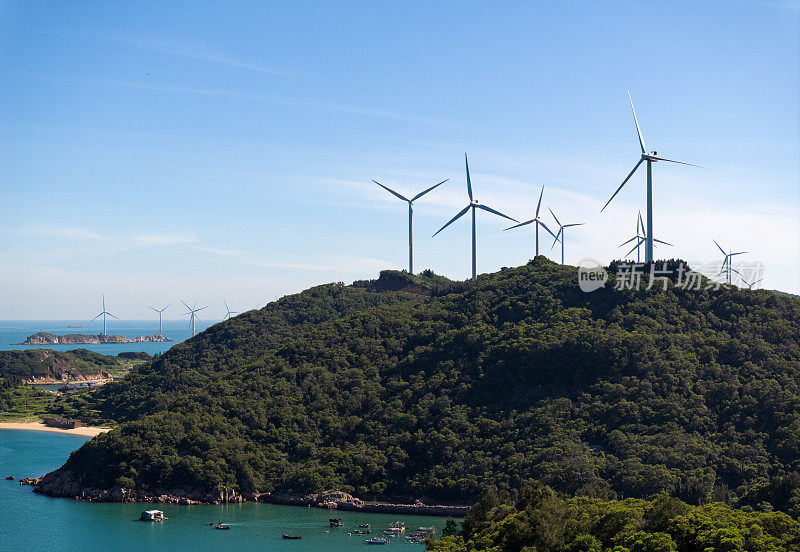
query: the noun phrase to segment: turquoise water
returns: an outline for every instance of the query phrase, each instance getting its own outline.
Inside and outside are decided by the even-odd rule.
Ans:
[[[48,320],[21,321],[17,320],[0,320],[0,350],[47,348],[66,351],[78,348],[85,348],[102,354],[115,355],[121,352],[142,351],[152,354],[164,352],[174,345],[191,337],[191,331],[187,320],[163,320],[163,332],[172,342],[119,344],[26,346],[17,345],[30,335],[40,331],[57,334],[82,333],[92,335],[96,335],[102,332],[102,319],[90,323],[86,321]],[[120,335],[131,338],[158,333],[158,318],[151,320],[116,320],[112,319],[107,322],[107,334]],[[197,333],[220,321],[197,319],[196,328]],[[68,327],[74,324],[81,327]]]
[[[17,552],[28,551],[183,551],[322,551],[339,552],[374,548],[364,543],[365,536],[346,534],[361,523],[371,523],[374,537],[390,523],[399,520],[413,527],[434,525],[440,535],[444,525],[444,518],[327,511],[318,509],[250,503],[231,505],[182,506],[138,504],[91,503],[34,494],[31,487],[18,485],[20,477],[41,475],[61,465],[72,451],[78,448],[88,438],[57,433],[0,429],[0,550]],[[141,510],[161,509],[170,520],[158,523],[138,522]],[[408,543],[398,537],[387,547],[394,550],[423,551],[425,546]],[[232,530],[222,532],[204,524],[219,521],[232,525]],[[344,524],[342,528],[328,528],[328,517],[341,517]],[[283,540],[280,535],[285,532],[302,535],[302,540]],[[2,480],[7,475],[15,475],[16,481]]]

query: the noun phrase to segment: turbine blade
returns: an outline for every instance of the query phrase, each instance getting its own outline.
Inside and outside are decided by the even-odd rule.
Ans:
[[[627,257],[629,255],[639,247],[643,241],[646,241],[642,238],[640,238],[636,245],[627,253],[626,253],[625,257]]]
[[[433,237],[443,230],[448,226],[467,212],[472,205],[468,205],[448,222],[435,233],[432,237]]]
[[[653,241],[658,243],[670,246],[673,246],[673,244],[660,240],[654,238]]]
[[[630,104],[632,109],[638,136],[642,153],[644,154],[646,152],[646,148],[640,128],[634,106],[633,105],[632,99],[629,91],[628,90]]]
[[[112,314],[107,312],[106,314],[109,316],[110,316],[116,319],[120,319],[119,318]]]
[[[400,199],[408,202],[409,200],[400,194],[389,188],[374,180],[372,181],[389,192],[395,196]]]
[[[738,255],[741,254],[745,254],[749,252],[744,251],[742,252],[731,253],[730,256]]]
[[[660,157],[658,157],[652,156],[652,159],[680,164],[691,166],[699,168],[703,168],[701,166],[689,163],[677,161]]]
[[[556,237],[545,224],[544,222],[538,221],[538,225],[539,223],[549,234],[555,238]]]
[[[551,250],[559,240],[559,236],[561,236],[562,232],[562,228],[559,228],[559,230],[555,237],[553,244],[551,246]]]
[[[163,312],[164,311],[172,305],[170,304],[169,304],[163,308],[160,312]]]
[[[644,160],[642,157],[639,161],[614,193],[601,210],[601,213],[614,198],[635,172]]]
[[[472,190],[470,177],[468,163],[467,155],[465,152],[465,158],[466,172],[467,182],[468,194],[471,202],[472,200],[473,202],[473,192]]]
[[[489,207],[485,205],[481,204],[477,204],[476,207],[486,211],[516,222],[520,222],[515,219]]]
[[[192,308],[182,300],[180,300],[182,304],[186,307],[188,311],[192,311]]]
[[[540,197],[538,201],[536,210],[535,217],[537,218],[539,217],[539,213],[542,200],[544,186],[543,185],[540,193]]]
[[[104,314],[102,313],[99,314],[90,320],[89,322],[91,322],[95,320]]]
[[[445,179],[437,184],[428,188],[422,192],[421,192],[415,196],[411,199],[412,202],[416,200],[449,180],[450,179]]]
[[[548,208],[551,213],[551,214],[554,218],[559,226],[560,228],[561,226],[561,224],[552,210],[553,209]],[[560,229],[559,232],[560,234]]]
[[[640,236],[635,236],[630,239],[624,242],[617,247],[621,247],[631,242],[640,238]]]
[[[227,311],[230,312],[229,309],[229,308],[224,298],[223,301],[225,305]]]
[[[159,310],[150,306],[147,307],[150,308],[150,309],[155,311],[156,312],[160,312]]]
[[[641,211],[639,211],[638,218],[638,224],[640,225],[642,234],[645,234],[645,228],[641,214]],[[637,235],[639,230],[637,227]]]
[[[712,239],[718,248],[723,254],[727,259],[727,255],[723,249],[716,241]]]
[[[508,228],[504,229],[504,231],[508,230],[527,225],[533,223],[537,219],[532,219],[515,225]]]
[[[570,224],[564,225],[563,228],[577,226],[586,224],[584,223],[572,223]]]
[[[206,307],[203,307],[195,309],[195,312],[198,312],[207,308],[209,308],[209,306],[204,306]]]

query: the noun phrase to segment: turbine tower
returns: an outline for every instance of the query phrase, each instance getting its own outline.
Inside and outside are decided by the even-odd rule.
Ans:
[[[505,229],[504,231],[524,226],[533,223],[536,225],[536,256],[539,256],[539,226],[542,226],[552,237],[556,237],[549,229],[540,218],[539,214],[542,198],[544,186],[542,187],[534,218],[530,220],[523,222]]]
[[[196,333],[195,330],[195,323],[197,318],[196,313],[204,309],[208,308],[208,306],[197,308],[195,301],[194,307],[191,307],[183,301],[181,301],[188,310],[189,312],[181,314],[184,315],[190,315],[190,325],[192,333],[192,337],[194,337]]]
[[[167,306],[159,310],[151,306],[147,307],[159,314],[159,335],[163,335],[162,322],[162,313],[171,305],[167,305]]]
[[[519,221],[481,204],[476,200],[474,200],[468,166],[467,154],[465,152],[466,177],[468,194],[470,203],[434,234],[434,237],[452,223],[465,214],[471,209],[472,213],[472,280],[477,281],[476,262],[476,209],[480,209],[497,215],[515,222]]]
[[[116,319],[119,318],[109,312],[107,312],[104,299],[104,294],[102,294],[102,312],[100,313],[91,320],[90,319],[90,323],[95,320],[101,316],[103,316],[103,335],[107,335],[106,332],[106,315],[110,316]]]
[[[412,232],[413,210],[413,202],[442,184],[448,181],[450,179],[446,179],[431,187],[426,189],[413,197],[414,198],[409,199],[384,185],[374,180],[372,181],[398,198],[408,203],[408,222],[409,228],[408,232],[409,252],[409,273],[413,275],[413,245]]]
[[[564,229],[568,227],[578,226],[586,223],[574,223],[562,225],[555,215],[552,210],[548,208],[550,211],[556,222],[559,226],[559,230],[551,247],[552,248],[559,240],[559,235],[561,238],[561,264],[564,265],[564,248],[565,234]]]
[[[732,256],[748,253],[746,252],[735,252],[737,253],[730,252],[726,253],[720,245],[714,240],[713,240],[717,247],[722,252],[724,256],[724,260],[720,272],[717,274],[720,275],[726,273],[727,284],[732,284],[731,272],[735,272],[739,274],[736,270],[732,268]]]
[[[647,161],[647,226],[645,234],[645,262],[650,264],[653,260],[653,216],[652,193],[652,163],[660,161],[664,161],[698,167],[692,164],[668,159],[658,156],[656,150],[649,154],[646,151],[645,143],[640,129],[630,93],[628,93],[640,145],[641,151],[641,158],[601,210],[601,213],[615,197],[636,171],[643,162]]]
[[[223,301],[225,305],[227,313],[223,319],[223,321],[231,317],[231,315],[239,314],[239,312],[234,311],[230,311],[230,310],[225,299],[223,299]]]
[[[641,262],[640,259],[640,248],[641,244],[646,242],[646,236],[642,219],[641,212],[638,213],[636,234],[632,238],[620,244],[619,248],[635,240],[636,240],[636,245],[623,257],[625,258],[635,250],[637,253],[637,263]],[[652,242],[672,246],[672,244],[654,238]]]

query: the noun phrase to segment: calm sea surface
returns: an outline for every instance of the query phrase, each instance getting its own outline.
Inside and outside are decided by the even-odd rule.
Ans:
[[[151,354],[164,352],[174,345],[191,337],[191,331],[187,320],[163,320],[163,335],[173,340],[170,342],[156,343],[109,344],[87,345],[45,345],[27,346],[17,345],[30,335],[40,331],[57,334],[82,333],[92,335],[96,335],[102,332],[102,320],[96,320],[90,324],[86,321],[50,320],[30,321],[0,320],[0,350],[47,348],[66,351],[78,348],[85,348],[102,354],[113,355],[126,351],[143,351]],[[152,335],[158,333],[158,320],[119,320],[109,319],[107,323],[107,334],[133,338],[143,335]],[[220,321],[197,319],[196,328],[197,333]]]
[[[374,535],[394,521],[400,520],[413,527],[434,525],[440,535],[445,518],[340,512],[308,508],[262,504],[182,506],[137,504],[91,503],[34,494],[31,487],[18,485],[19,477],[41,475],[61,465],[72,450],[79,448],[87,438],[56,433],[0,429],[0,550],[12,552],[35,551],[194,551],[325,551],[336,552],[373,549],[364,543],[365,536],[348,535],[359,523],[371,523]],[[170,519],[160,523],[139,522],[138,517],[143,509],[162,509]],[[394,550],[423,551],[425,546],[408,543],[398,537],[387,547]],[[221,521],[233,527],[228,531],[217,530],[204,523]],[[342,518],[344,527],[328,528],[328,518],[332,516]],[[285,540],[280,537],[284,531],[302,535],[302,540]],[[7,481],[1,478],[13,474],[17,480]]]

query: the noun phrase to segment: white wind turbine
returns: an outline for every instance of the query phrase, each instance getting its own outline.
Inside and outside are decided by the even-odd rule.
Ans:
[[[551,250],[559,240],[560,235],[561,247],[561,264],[564,265],[564,250],[565,234],[564,229],[568,227],[578,226],[586,223],[574,223],[562,225],[552,210],[548,208],[554,218],[556,222],[559,226],[559,230],[551,247]]]
[[[191,307],[183,301],[181,301],[188,310],[189,312],[181,314],[184,315],[190,315],[190,325],[193,338],[196,333],[195,329],[195,325],[197,317],[196,313],[209,307],[208,306],[197,308],[195,301],[194,307]]]
[[[162,313],[172,305],[168,305],[161,309],[160,310],[150,306],[148,308],[158,313],[159,315],[159,335],[163,335],[162,322]]]
[[[100,313],[91,320],[90,319],[90,323],[95,320],[101,316],[103,316],[103,335],[107,335],[106,332],[106,315],[110,316],[116,319],[119,319],[117,317],[106,310],[104,298],[104,294],[102,294],[102,312]]]
[[[539,256],[539,226],[542,226],[552,237],[556,237],[549,229],[540,218],[539,214],[542,198],[544,186],[542,187],[534,218],[530,220],[523,222],[505,229],[508,230],[524,226],[533,223],[536,227],[536,244],[535,255]]]
[[[653,212],[652,189],[652,163],[660,161],[664,161],[698,167],[692,164],[668,159],[658,156],[656,150],[649,154],[646,151],[645,143],[639,125],[635,110],[629,92],[629,98],[633,114],[641,149],[641,158],[601,210],[601,213],[614,198],[633,175],[641,164],[646,161],[647,165],[647,209],[647,226],[645,234],[645,262],[650,264],[653,260]]]
[[[641,244],[646,242],[646,235],[642,219],[641,212],[638,213],[636,234],[630,239],[622,243],[619,247],[626,245],[632,241],[636,240],[636,244],[634,246],[624,257],[625,258],[635,250],[637,253],[637,263],[640,263],[640,248]],[[657,239],[653,239],[653,242],[671,246],[672,244]]]
[[[227,312],[223,319],[223,321],[231,317],[232,315],[239,314],[239,312],[233,311],[230,310],[225,299],[223,299],[226,309]]]
[[[732,268],[732,257],[738,255],[742,254],[746,254],[748,252],[730,252],[726,253],[720,245],[715,241],[717,240],[712,240],[718,248],[724,255],[724,260],[720,272],[717,274],[720,275],[726,273],[727,284],[732,284],[732,279],[731,275],[733,271],[739,274],[739,272]]]

